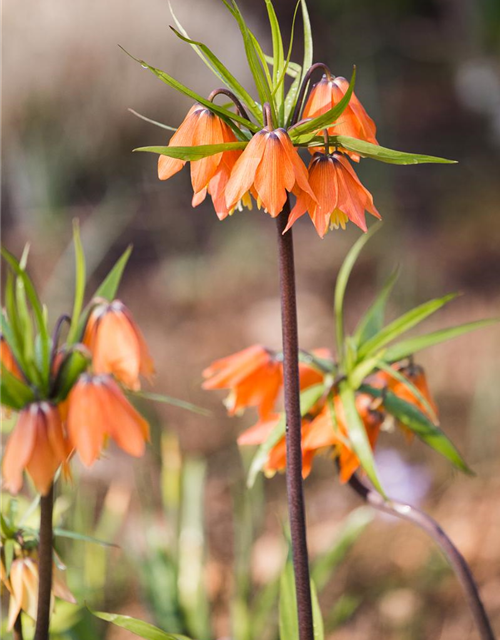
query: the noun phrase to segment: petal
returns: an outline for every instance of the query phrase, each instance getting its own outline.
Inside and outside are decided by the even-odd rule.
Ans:
[[[305,107],[302,114],[302,118],[313,118],[321,115],[333,107],[331,82],[324,76],[321,81],[313,86]]]
[[[102,449],[105,431],[104,419],[96,387],[90,378],[86,377],[75,385],[69,395],[69,400],[67,424],[69,438],[72,445],[78,452],[81,459],[86,466],[90,466],[98,457]]]
[[[204,108],[200,105],[196,103],[190,110],[182,123],[170,139],[168,146],[192,146],[192,141],[199,113]],[[158,159],[158,176],[160,180],[166,180],[182,169],[186,162],[185,160],[181,160],[160,155]]]
[[[37,405],[31,405],[20,413],[17,423],[7,443],[3,460],[3,471],[4,483],[7,490],[13,493],[17,493],[23,485],[22,472],[30,458],[35,445],[36,435],[36,427],[35,423],[37,410]]]
[[[219,144],[224,142],[224,140],[219,118],[213,114],[207,109],[200,112],[192,143],[193,146]],[[196,161],[191,161],[191,179],[194,192],[197,193],[207,187],[209,182],[214,175],[220,163],[222,156],[222,152]]]
[[[202,372],[203,376],[210,379],[205,381],[201,387],[208,390],[229,388],[239,383],[246,377],[265,364],[270,361],[270,355],[268,351],[260,345],[254,345],[241,351],[224,358],[217,360],[209,367]]]
[[[276,217],[282,210],[287,198],[286,184],[293,189],[294,179],[293,168],[288,159],[285,151],[276,132],[272,131],[268,136],[262,160],[258,166],[255,176],[255,187],[265,209],[269,212],[272,217]]]
[[[299,190],[297,197],[296,203],[291,212],[284,233],[289,230],[292,226],[300,217],[306,213],[310,205],[314,204],[314,202],[309,195],[304,192]]]
[[[287,133],[283,129],[279,129],[275,131],[279,137],[281,143],[290,163],[292,164],[296,183],[301,190],[305,192],[316,202],[316,196],[310,185],[308,177],[308,172],[306,167],[299,155],[297,150],[293,145]]]
[[[147,422],[132,406],[125,397],[116,383],[111,378],[101,385],[99,390],[102,410],[105,418],[107,432],[124,451],[133,456],[140,457],[145,452],[145,440],[149,439],[149,426]]]
[[[243,446],[248,445],[255,445],[263,443],[267,438],[280,420],[280,414],[272,414],[265,420],[260,420],[254,425],[242,433],[237,440],[238,444]]]
[[[253,185],[257,169],[262,159],[266,144],[268,133],[265,129],[253,136],[232,170],[230,178],[226,186],[226,203],[229,210],[233,209],[241,198],[248,192]]]

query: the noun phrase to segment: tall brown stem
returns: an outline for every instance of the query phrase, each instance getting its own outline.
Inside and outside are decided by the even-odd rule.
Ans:
[[[471,571],[465,559],[436,521],[425,513],[407,504],[393,500],[385,500],[380,494],[369,487],[354,474],[349,481],[350,487],[369,504],[381,511],[411,522],[427,532],[441,548],[450,563],[463,590],[480,636],[482,640],[495,640],[495,636],[480,596],[479,591]]]
[[[310,582],[302,476],[301,423],[299,373],[299,358],[293,240],[291,229],[283,235],[290,210],[289,199],[283,209],[276,219],[277,223],[282,325],[284,384],[286,422],[286,453],[287,457],[286,472],[288,504],[297,604],[299,635],[300,640],[314,640]]]
[[[35,633],[35,640],[48,640],[49,636],[50,608],[51,600],[53,553],[53,487],[52,485],[47,495],[41,497],[40,505],[41,511],[40,520],[39,543],[39,558],[38,563],[39,577],[37,615]]]

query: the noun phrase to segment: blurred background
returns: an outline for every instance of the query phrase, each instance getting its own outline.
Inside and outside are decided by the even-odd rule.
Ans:
[[[166,406],[145,407],[154,425],[153,444],[144,460],[132,461],[114,450],[90,470],[76,469],[74,486],[59,496],[59,517],[63,525],[121,545],[107,549],[84,541],[63,541],[60,552],[68,568],[68,581],[79,601],[95,608],[137,616],[198,638],[275,638],[276,581],[287,553],[281,532],[286,510],[283,476],[260,482],[249,498],[244,491],[244,469],[235,442],[238,433],[255,421],[255,414],[228,420],[219,396],[201,391],[201,372],[211,361],[255,343],[280,348],[279,306],[274,225],[265,213],[243,211],[220,223],[208,203],[192,210],[188,169],[166,183],[157,181],[155,156],[130,153],[134,147],[167,143],[168,133],[133,116],[128,109],[177,127],[191,104],[121,52],[118,44],[204,95],[219,85],[198,57],[168,29],[173,22],[166,0],[72,0],[3,4],[2,166],[2,241],[18,255],[29,241],[31,274],[54,314],[70,309],[73,281],[71,219],[80,219],[91,281],[97,282],[130,242],[135,246],[120,292],[145,333],[158,369],[156,390],[212,409],[210,418]],[[354,272],[347,297],[348,322],[352,326],[396,263],[403,268],[390,310],[393,316],[427,299],[457,290],[465,294],[426,325],[430,329],[500,314],[500,2],[488,0],[308,0],[315,39],[315,61],[325,61],[336,75],[350,76],[353,63],[359,67],[356,93],[378,125],[378,139],[383,146],[457,159],[459,165],[398,167],[364,160],[358,175],[373,194],[386,226],[368,246]],[[332,639],[465,640],[476,636],[456,580],[432,542],[409,525],[360,511],[358,498],[338,482],[328,460],[317,460],[306,489],[311,554],[320,558],[335,552],[320,600]],[[418,441],[408,447],[400,433],[384,433],[376,455],[388,493],[422,506],[441,523],[471,564],[488,609],[500,634],[500,393],[500,333],[491,327],[423,353],[420,357],[440,409],[442,425],[478,475],[464,478]],[[332,297],[337,268],[360,231],[352,225],[320,241],[305,216],[295,227],[301,347],[333,347]],[[219,0],[172,0],[175,13],[193,38],[205,41],[241,80],[250,85],[237,27]],[[128,638],[131,634],[97,624],[84,609],[60,607],[60,633],[66,638]],[[246,19],[268,51],[270,38],[264,1],[239,0]],[[247,602],[261,597],[271,611],[254,634]],[[295,2],[274,0],[284,33],[288,37]],[[301,30],[298,26],[294,59],[301,62]]]

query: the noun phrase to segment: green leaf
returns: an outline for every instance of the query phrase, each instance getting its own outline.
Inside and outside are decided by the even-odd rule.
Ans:
[[[7,343],[13,354],[15,359],[20,366],[24,369],[25,365],[23,355],[21,352],[13,330],[11,325],[5,313],[5,310],[0,310],[0,333],[3,337]]]
[[[12,539],[7,539],[3,541],[4,560],[4,564],[5,574],[7,578],[9,577],[11,568],[12,562],[14,558],[14,551],[15,541]]]
[[[314,118],[307,120],[301,124],[289,130],[290,137],[294,143],[305,134],[312,133],[330,126],[338,119],[348,105],[354,88],[356,76],[356,68],[354,67],[353,73],[350,82],[349,87],[342,99],[334,107],[323,114]]]
[[[377,398],[382,398],[385,409],[398,420],[418,436],[425,443],[448,459],[454,465],[466,474],[473,474],[456,448],[439,427],[434,424],[425,414],[412,404],[400,398],[390,391],[385,389],[376,389],[368,385],[362,385],[361,390]]]
[[[383,162],[392,164],[403,165],[430,163],[455,164],[457,161],[432,156],[407,153],[386,148],[354,138],[346,136],[330,136],[331,143],[340,145],[345,149],[356,153],[363,157],[371,158]]]
[[[386,307],[388,299],[397,280],[400,273],[400,269],[396,268],[386,282],[373,303],[361,319],[354,334],[355,339],[358,347],[371,338],[383,328]]]
[[[0,383],[2,392],[2,404],[8,404],[12,409],[20,410],[35,400],[35,396],[33,390],[27,385],[15,376],[1,363],[1,372],[2,374]]]
[[[349,385],[346,380],[339,384],[342,404],[345,412],[349,439],[353,449],[359,459],[362,467],[367,474],[374,487],[385,497],[385,493],[379,480],[377,474],[372,450],[365,427],[359,415],[356,407],[355,392]]]
[[[289,559],[285,565],[280,581],[279,612],[279,620],[280,640],[299,640],[296,593],[293,564]],[[313,581],[311,581],[311,590],[314,640],[325,640],[323,620],[318,600],[316,588]]]
[[[166,73],[148,64],[144,61],[136,58],[129,53],[122,47],[123,51],[144,68],[148,69],[166,84],[208,108],[209,110],[218,115],[227,123],[237,122],[243,125],[248,129],[253,132],[259,131],[261,127],[242,117],[241,116],[213,103],[207,99],[189,89]]]
[[[191,45],[191,46],[199,56],[212,71],[238,98],[244,102],[258,122],[262,123],[262,112],[251,96],[235,77],[229,71],[215,55],[208,46],[200,42],[191,39],[176,17],[169,1],[170,11],[179,31],[171,27],[176,36]]]
[[[145,116],[130,108],[127,110],[137,117],[149,123],[172,132],[176,132],[177,128],[159,122],[151,119]]]
[[[84,250],[81,242],[79,220],[73,220],[73,239],[75,250],[75,289],[73,311],[71,319],[70,327],[66,343],[71,344],[77,341],[78,335],[78,327],[84,299],[86,280],[86,270]]]
[[[320,591],[325,587],[336,569],[344,559],[349,551],[373,519],[373,511],[370,507],[364,506],[358,508],[351,512],[348,516],[341,524],[340,528],[330,549],[314,561],[312,569],[312,578],[317,587]]]
[[[148,623],[128,616],[103,612],[98,612],[92,611],[89,607],[89,611],[95,616],[133,633],[138,636],[147,640],[189,640],[186,636],[167,633]]]
[[[284,98],[284,86],[282,80],[284,76],[284,67],[285,61],[283,44],[281,32],[278,20],[271,0],[265,0],[272,34],[273,58],[273,75],[272,80],[274,93],[279,83],[280,90],[277,96],[278,105],[282,103]]]
[[[155,146],[136,148],[133,152],[147,152],[154,153],[188,161],[194,161],[226,151],[232,151],[244,149],[249,143],[243,142],[234,142],[209,145],[187,146]]]
[[[52,394],[59,403],[65,400],[78,378],[89,366],[91,359],[90,354],[86,348],[81,348],[77,347],[72,349],[65,357],[59,369],[53,388]]]
[[[252,488],[258,474],[267,460],[270,450],[284,437],[286,429],[286,421],[284,413],[280,420],[263,443],[258,448],[256,453],[253,458],[249,469],[247,483],[248,488]],[[324,384],[316,384],[301,392],[300,399],[301,411],[301,415],[305,416],[316,403],[324,392]]]
[[[301,4],[304,30],[304,55],[302,67],[303,79],[312,65],[313,61],[313,40],[312,31],[306,0],[301,0]]]
[[[47,387],[50,371],[50,355],[51,343],[43,310],[32,282],[24,269],[22,269],[16,258],[8,251],[3,246],[0,252],[9,265],[22,281],[29,301],[35,315],[37,326],[40,336],[43,384]]]
[[[358,354],[359,358],[363,358],[378,351],[387,344],[402,334],[415,326],[437,311],[450,301],[456,298],[458,294],[454,293],[440,298],[434,299],[416,307],[393,321],[362,345],[360,346]]]
[[[54,530],[54,535],[57,537],[62,537],[66,538],[99,545],[98,546],[119,548],[119,545],[105,541],[101,540],[97,538],[76,532],[66,530],[62,528],[57,528],[57,526]]]
[[[191,403],[165,395],[140,391],[126,391],[129,396],[151,401],[164,403],[184,409],[200,415],[211,416],[212,412]]]
[[[439,330],[425,335],[403,340],[387,348],[383,356],[384,360],[388,362],[393,362],[398,361],[419,351],[475,330],[498,323],[500,319],[485,319],[471,322]]]
[[[340,269],[337,277],[334,298],[334,312],[336,328],[337,352],[341,361],[343,359],[344,343],[344,336],[343,309],[345,293],[350,274],[359,255],[365,245],[370,239],[380,228],[381,224],[379,223],[372,226],[367,233],[359,237],[348,253]]]

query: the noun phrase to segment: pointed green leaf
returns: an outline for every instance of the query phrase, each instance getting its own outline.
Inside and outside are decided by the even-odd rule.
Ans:
[[[248,488],[253,487],[256,477],[266,462],[270,451],[285,435],[286,427],[285,415],[283,414],[281,418],[264,442],[258,448],[252,460],[248,473],[247,484]],[[300,399],[301,411],[301,415],[305,416],[316,403],[324,392],[324,384],[316,384],[301,392]]]
[[[68,345],[74,343],[77,339],[78,326],[83,305],[86,281],[86,268],[84,250],[81,242],[79,220],[73,220],[73,239],[75,251],[75,287],[73,311],[67,341]]]
[[[85,347],[81,348],[78,344],[76,349],[73,347],[71,351],[67,353],[59,369],[53,388],[51,395],[59,402],[64,401],[73,387],[79,377],[88,367],[92,357]]]
[[[334,107],[323,114],[317,117],[309,119],[289,130],[290,137],[295,144],[300,136],[318,131],[333,125],[335,121],[339,118],[349,103],[354,88],[356,77],[356,68],[354,67],[353,73],[349,85],[349,87],[342,99]]]
[[[178,407],[200,415],[209,416],[213,414],[210,411],[188,402],[165,395],[162,394],[152,393],[141,391],[128,391],[127,394],[131,396],[150,401],[163,403]]]
[[[371,158],[386,163],[401,165],[405,165],[427,163],[453,164],[457,161],[432,156],[417,154],[406,153],[386,148],[354,138],[346,136],[331,136],[330,138],[333,144],[337,143],[345,149],[357,153],[363,157]]]
[[[258,106],[251,96],[246,90],[215,55],[208,46],[200,42],[191,39],[176,17],[169,2],[170,11],[179,31],[171,27],[174,33],[182,40],[190,44],[199,56],[212,71],[238,98],[244,102],[258,122],[262,123],[262,113]]]
[[[123,51],[144,68],[148,69],[166,84],[203,105],[221,117],[226,123],[231,124],[237,122],[243,125],[251,131],[255,132],[259,131],[261,127],[238,115],[212,102],[191,90],[164,72],[148,64],[144,61],[136,58],[129,53],[122,47]]]
[[[349,385],[346,380],[340,383],[340,395],[346,418],[349,439],[353,449],[357,456],[363,469],[374,486],[381,495],[385,497],[385,493],[379,480],[377,474],[372,450],[365,427],[358,413],[356,406],[355,392]]]
[[[377,398],[383,398],[384,407],[387,411],[419,437],[425,443],[448,459],[452,464],[465,473],[470,474],[472,473],[470,469],[454,445],[438,426],[437,426],[419,409],[414,405],[400,398],[390,391],[385,389],[376,389],[368,385],[363,385],[361,390]]]
[[[54,535],[57,537],[62,537],[79,541],[86,542],[106,547],[110,547],[119,548],[119,545],[105,541],[101,540],[97,538],[76,532],[72,531],[65,530],[65,529],[56,527],[54,530]]]
[[[35,396],[31,388],[15,376],[1,363],[1,379],[2,403],[7,405],[14,409],[19,410],[35,400]]]
[[[425,335],[403,340],[387,348],[383,356],[384,360],[388,362],[396,362],[419,351],[475,330],[495,324],[499,323],[500,319],[485,319],[471,322],[439,330]]]
[[[172,132],[176,132],[177,128],[159,122],[151,119],[145,116],[130,108],[127,110],[137,117],[149,123]]]
[[[147,640],[189,640],[186,636],[167,633],[152,625],[143,621],[128,616],[103,612],[96,612],[88,609],[93,615],[103,620],[111,623]]]
[[[15,541],[12,539],[7,539],[3,541],[4,561],[5,576],[8,578],[10,574],[11,565],[14,558],[14,551]]]
[[[312,30],[307,5],[306,0],[301,0],[301,4],[304,30],[304,55],[302,67],[303,79],[311,66],[313,62],[313,41]]]
[[[281,81],[282,76],[284,76],[284,67],[285,61],[282,37],[279,23],[271,0],[265,0],[271,29],[273,52],[273,75],[272,79],[273,87],[274,92],[279,82],[281,87],[277,98],[278,104],[283,103],[283,84]]]
[[[334,311],[336,326],[337,351],[339,357],[343,357],[344,343],[343,312],[344,297],[347,285],[352,269],[360,253],[365,245],[370,239],[380,228],[381,224],[379,223],[372,226],[367,233],[359,237],[347,255],[340,269],[337,277],[334,298]]]
[[[280,580],[279,611],[279,620],[280,640],[299,640],[296,592],[294,577],[294,570],[291,560],[287,560],[283,571]],[[318,600],[316,588],[313,581],[311,581],[311,594],[312,604],[314,640],[324,640],[324,626],[321,611]]]
[[[233,142],[229,143],[225,143],[209,145],[187,146],[157,146],[143,147],[134,149],[135,152],[148,152],[188,161],[194,161],[226,151],[232,151],[244,149],[248,143],[246,142]]]
[[[393,272],[385,284],[373,303],[361,319],[354,334],[358,347],[371,338],[383,328],[386,307],[388,299],[397,280],[401,271],[397,267]]]
[[[369,340],[360,346],[358,354],[359,358],[363,358],[378,351],[397,337],[415,326],[437,311],[450,301],[456,298],[458,294],[454,293],[440,298],[434,299],[416,307],[393,321]]]

